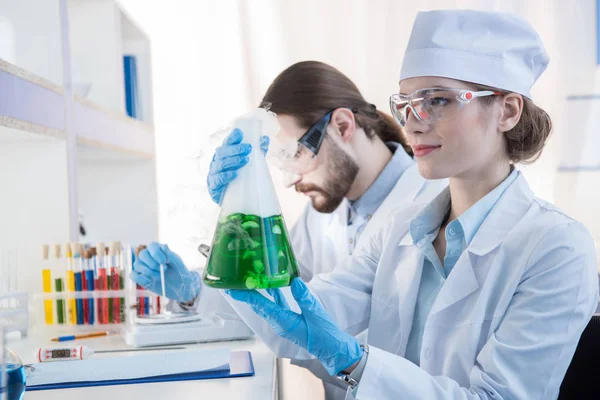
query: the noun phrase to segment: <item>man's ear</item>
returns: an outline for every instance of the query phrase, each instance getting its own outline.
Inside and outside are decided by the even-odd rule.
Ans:
[[[339,135],[344,143],[348,143],[352,138],[354,134],[356,125],[354,114],[352,111],[346,108],[337,108],[332,114],[330,123],[330,127],[334,128],[335,133],[339,134]]]

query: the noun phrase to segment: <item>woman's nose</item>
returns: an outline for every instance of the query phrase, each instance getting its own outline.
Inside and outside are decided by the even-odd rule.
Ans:
[[[406,122],[404,128],[407,134],[420,134],[424,133],[424,125],[423,120],[427,115],[423,110],[421,113],[421,120],[414,114],[418,111],[415,111],[412,107],[408,107],[406,111]]]

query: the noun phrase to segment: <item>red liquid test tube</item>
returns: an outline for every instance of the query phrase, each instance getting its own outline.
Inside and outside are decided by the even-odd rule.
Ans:
[[[113,314],[112,312],[113,318],[113,323],[120,323],[121,321],[120,298],[115,296],[112,300]],[[119,269],[115,267],[111,267],[111,290],[117,291],[120,289],[119,284]]]
[[[98,314],[99,322],[102,324],[108,324],[109,320],[108,298],[104,297],[99,299],[98,308],[99,306]],[[108,283],[107,272],[105,268],[98,269],[98,276],[99,274],[98,280],[99,290],[104,291],[108,291]]]

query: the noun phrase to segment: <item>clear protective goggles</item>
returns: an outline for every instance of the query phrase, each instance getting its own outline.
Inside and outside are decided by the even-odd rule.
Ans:
[[[409,95],[397,94],[391,95],[389,100],[391,112],[397,122],[404,128],[411,111],[419,121],[429,124],[437,121],[454,117],[465,105],[470,103],[473,99],[481,97],[500,95],[500,92],[486,90],[482,91],[474,91],[463,89],[441,88],[424,88],[416,91]]]
[[[295,175],[301,175],[309,173],[316,169],[318,165],[317,156],[325,136],[327,127],[330,121],[332,112],[329,112],[317,122],[297,141],[286,138],[279,134],[272,140],[268,154],[268,159],[280,169],[285,172]]]

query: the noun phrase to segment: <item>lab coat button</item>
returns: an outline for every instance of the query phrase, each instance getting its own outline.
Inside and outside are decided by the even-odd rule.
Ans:
[[[449,235],[452,236],[453,236],[457,233],[456,232],[452,227],[449,231]]]

